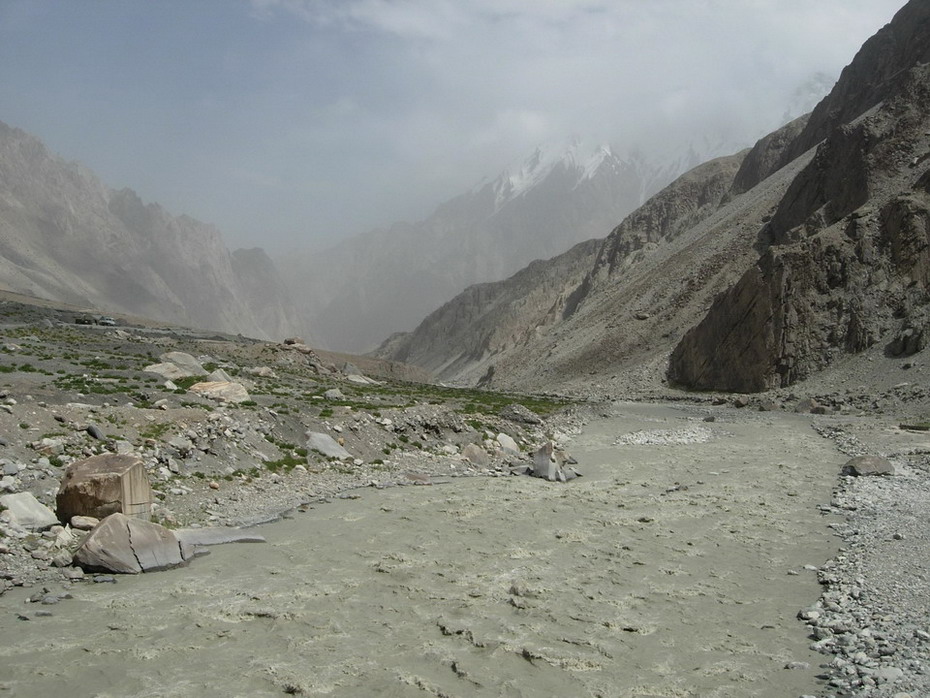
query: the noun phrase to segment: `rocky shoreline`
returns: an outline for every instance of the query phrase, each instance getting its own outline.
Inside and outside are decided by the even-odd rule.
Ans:
[[[831,504],[823,507],[824,513],[842,517],[842,521],[831,525],[843,542],[837,556],[818,571],[818,577],[825,590],[816,604],[800,611],[798,617],[811,628],[812,648],[833,659],[822,665],[825,687],[822,697],[916,698],[930,694],[930,567],[930,532],[927,525],[927,513],[930,509],[930,461],[923,446],[895,450],[889,429],[859,423],[858,427],[817,424],[818,432],[835,442],[839,450],[851,456],[874,455],[876,444],[895,466],[896,474],[890,477],[859,477],[840,474]]]

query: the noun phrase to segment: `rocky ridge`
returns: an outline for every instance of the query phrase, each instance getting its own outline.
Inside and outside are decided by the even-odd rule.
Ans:
[[[668,383],[687,389],[751,392],[789,387],[846,358],[856,359],[861,382],[877,384],[870,376],[897,372],[897,361],[923,349],[926,322],[926,242],[930,225],[930,135],[927,52],[930,24],[927,3],[910,2],[859,52],[831,92],[814,111],[760,140],[750,151],[695,168],[637,209],[605,239],[588,273],[565,276],[565,288],[550,283],[550,294],[526,303],[527,286],[514,284],[512,296],[487,288],[458,297],[405,338],[394,338],[379,356],[402,355],[443,370],[443,379],[464,383],[540,390],[547,386],[586,395],[619,395],[648,388],[660,394]],[[485,319],[475,299],[488,298],[487,314],[507,319],[506,339],[463,355],[458,344],[442,339],[469,335],[466,328],[450,329],[448,318]],[[563,311],[552,321],[541,323],[537,309],[547,302]],[[867,349],[882,346],[885,355],[878,365]],[[561,279],[561,259],[551,261],[551,275]],[[547,274],[545,263],[534,273]]]
[[[877,343],[883,343],[889,356],[913,355],[922,345],[927,300],[926,243],[930,222],[930,119],[925,106],[930,95],[930,70],[923,66],[907,71],[907,79],[899,82],[899,91],[851,123],[835,130],[818,148],[816,156],[794,180],[768,224],[759,233],[765,252],[733,288],[718,299],[704,320],[690,331],[672,354],[669,377],[689,387],[752,391],[790,385],[825,367],[843,353],[859,353]]]
[[[758,219],[771,212],[772,196],[755,190],[733,197],[729,186],[747,153],[706,162],[678,179],[632,214],[605,239],[572,252],[586,251],[575,260],[566,255],[530,268],[510,280],[470,290],[425,320],[413,333],[394,342],[377,355],[394,358],[406,355],[410,361],[434,367],[452,367],[439,373],[443,379],[473,385],[488,375],[489,385],[498,387],[522,385],[535,390],[559,388],[602,397],[617,376],[629,380],[646,366],[654,386],[662,385],[653,377],[662,370],[657,356],[669,350],[672,339],[692,324],[698,308],[709,306],[713,297],[735,281],[739,272],[734,267],[741,259],[747,266],[756,255],[753,244]],[[467,327],[450,328],[448,318],[480,317],[488,325],[499,323],[508,330],[465,360],[448,361],[461,352],[458,336],[468,336]],[[769,183],[773,191],[784,191],[794,169],[788,168]],[[494,299],[484,308],[467,309],[482,299]],[[536,277],[536,286],[525,281]]]
[[[130,189],[111,191],[88,169],[52,155],[41,142],[20,130],[0,123],[0,282],[7,290],[111,312],[141,315],[171,323],[269,338],[297,332],[297,315],[271,260],[260,250],[229,252],[218,229],[185,216],[173,216],[156,204],[146,204]]]

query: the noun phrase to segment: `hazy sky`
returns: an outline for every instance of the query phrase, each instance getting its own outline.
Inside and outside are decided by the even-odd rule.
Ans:
[[[149,0],[0,0],[0,120],[38,136],[58,155],[88,165],[109,187],[133,187],[145,201],[218,225],[232,247],[260,245],[273,250],[312,245],[395,221],[422,219],[439,203],[529,153],[537,145],[576,137],[649,153],[689,144],[750,141],[775,127],[798,102],[797,91],[819,73],[834,80],[864,41],[891,18],[903,0]]]

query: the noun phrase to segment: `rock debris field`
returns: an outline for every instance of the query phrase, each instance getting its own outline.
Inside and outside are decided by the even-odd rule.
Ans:
[[[315,503],[261,530],[268,543],[221,547],[185,568],[101,584],[75,583],[65,592],[73,598],[44,605],[47,593],[17,589],[4,596],[0,627],[10,641],[1,649],[8,672],[4,685],[16,695],[47,695],[77,684],[97,695],[187,695],[212,691],[229,695],[476,695],[728,696],[841,695],[922,695],[925,615],[895,618],[896,607],[923,602],[914,567],[889,568],[888,555],[856,554],[894,541],[900,547],[920,534],[904,528],[844,544],[834,534],[859,525],[846,504],[849,487],[867,487],[872,508],[882,506],[878,493],[895,487],[891,478],[845,478],[830,499],[846,455],[811,429],[805,417],[715,408],[716,422],[705,426],[702,409],[622,404],[592,422],[570,444],[586,475],[568,485],[527,478],[459,478],[429,487],[356,490],[350,497]],[[635,433],[683,433],[695,428],[712,432],[709,439],[638,443]],[[880,592],[889,572],[895,577],[887,599]],[[902,598],[893,588],[913,589]]]

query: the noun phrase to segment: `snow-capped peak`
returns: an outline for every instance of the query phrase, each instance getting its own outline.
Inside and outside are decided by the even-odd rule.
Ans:
[[[610,145],[600,145],[588,159],[584,166],[584,171],[581,180],[589,179],[594,176],[605,161],[614,157]]]
[[[605,161],[613,157],[612,151],[609,145],[599,145],[587,159],[580,156],[581,142],[575,138],[567,147],[559,149],[551,147],[537,146],[531,155],[518,165],[507,168],[494,183],[496,198],[496,207],[499,208],[507,202],[523,195],[541,182],[557,167],[561,165],[567,169],[575,171],[579,182],[594,176]]]

